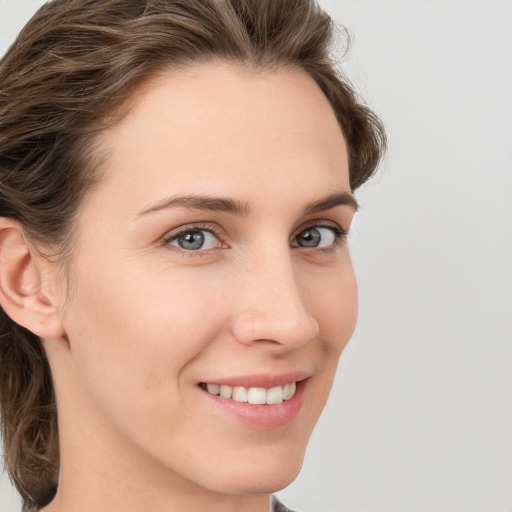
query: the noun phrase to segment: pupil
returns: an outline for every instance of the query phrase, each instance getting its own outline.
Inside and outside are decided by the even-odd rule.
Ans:
[[[204,237],[203,232],[198,231],[194,232],[189,232],[182,236],[178,239],[180,247],[187,250],[195,250],[199,249],[203,246],[204,242]]]
[[[306,247],[315,247],[319,245],[321,237],[320,233],[318,229],[308,229],[302,233],[301,237],[302,241],[302,245]]]

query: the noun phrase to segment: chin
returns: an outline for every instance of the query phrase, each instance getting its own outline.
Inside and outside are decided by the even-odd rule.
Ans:
[[[271,494],[280,491],[292,483],[297,477],[303,464],[301,464],[300,467],[289,470],[285,470],[281,468],[280,474],[273,475],[272,477],[262,477],[262,481],[254,485],[254,481],[248,493],[255,494]]]
[[[238,474],[223,485],[219,480],[216,479],[214,491],[225,494],[236,495],[259,494],[271,494],[280,491],[292,483],[299,474],[301,467],[289,468],[285,467],[281,467],[280,471],[269,474],[270,473],[255,472],[258,474],[246,475]]]
[[[270,494],[281,490],[293,482],[299,474],[303,463],[305,447],[300,449],[296,446],[294,450],[279,449],[275,450],[262,450],[253,459],[248,453],[241,453],[233,463],[224,462],[224,467],[220,468],[213,477],[211,481],[217,492],[236,495],[251,494]]]

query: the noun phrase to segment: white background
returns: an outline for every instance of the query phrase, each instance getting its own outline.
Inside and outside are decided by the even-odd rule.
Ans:
[[[342,65],[359,91],[384,120],[389,132],[390,150],[379,177],[357,194],[362,206],[352,236],[352,249],[360,287],[360,316],[356,334],[343,355],[340,370],[330,401],[313,437],[300,478],[280,495],[287,505],[303,512],[469,512],[512,512],[512,34],[512,1],[504,0],[322,0],[321,5],[353,33],[352,51]],[[0,50],[2,54],[41,0],[0,0]],[[6,478],[0,482],[0,511],[17,512],[20,505]]]

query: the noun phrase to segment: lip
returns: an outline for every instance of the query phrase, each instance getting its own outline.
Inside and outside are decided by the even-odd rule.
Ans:
[[[217,395],[212,395],[198,385],[197,388],[204,399],[218,411],[231,417],[245,425],[254,428],[268,430],[284,426],[296,418],[300,412],[304,403],[304,397],[311,373],[296,371],[278,375],[254,375],[215,379],[204,381],[210,384],[222,384],[230,386],[257,387],[270,388],[292,382],[297,382],[297,388],[293,397],[278,404],[253,405],[246,403],[223,398]]]
[[[251,375],[221,378],[214,378],[202,382],[209,384],[227,385],[232,387],[236,386],[240,386],[248,388],[253,387],[260,387],[268,389],[277,386],[281,386],[289,383],[302,381],[310,377],[310,373],[303,371],[294,371],[278,375],[264,374],[257,374]]]

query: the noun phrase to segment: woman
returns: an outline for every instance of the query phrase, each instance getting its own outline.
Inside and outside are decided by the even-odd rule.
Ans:
[[[300,468],[307,442],[327,398],[341,352],[352,334],[357,312],[356,288],[346,237],[357,204],[352,193],[375,172],[386,141],[380,121],[358,101],[350,87],[336,75],[328,53],[332,35],[332,20],[311,0],[181,0],[53,0],[34,15],[0,65],[0,198],[1,410],[6,466],[28,509],[38,508],[48,512],[98,510],[268,511],[285,509],[268,495],[292,482]]]

